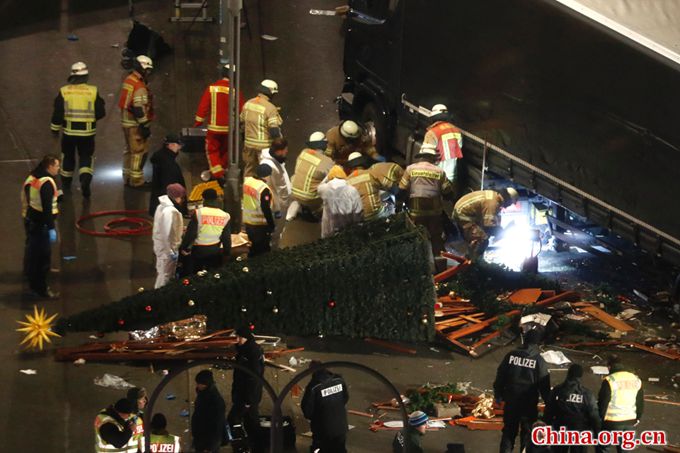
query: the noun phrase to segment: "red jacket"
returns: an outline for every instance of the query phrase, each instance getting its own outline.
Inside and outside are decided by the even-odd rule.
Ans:
[[[460,129],[453,125],[447,122],[439,121],[429,127],[423,142],[435,145],[436,148],[442,161],[455,158],[458,159],[464,157],[461,150],[462,144],[462,135]]]
[[[229,90],[230,83],[228,79],[224,78],[209,85],[204,92],[198,106],[195,117],[195,128],[207,121],[207,130],[218,133],[229,133],[229,99],[230,95]],[[239,114],[244,104],[243,94],[239,92]]]

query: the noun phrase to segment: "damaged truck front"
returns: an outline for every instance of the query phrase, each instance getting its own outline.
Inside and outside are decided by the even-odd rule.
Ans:
[[[346,80],[340,100],[341,117],[361,119],[374,134],[379,148],[408,162],[418,149],[430,107],[438,102],[448,105],[454,123],[465,132],[464,151],[468,188],[479,189],[487,173],[512,181],[638,245],[643,250],[675,264],[680,263],[680,126],[680,56],[673,50],[679,41],[680,6],[675,2],[652,2],[637,0],[352,0],[346,26],[344,65]]]

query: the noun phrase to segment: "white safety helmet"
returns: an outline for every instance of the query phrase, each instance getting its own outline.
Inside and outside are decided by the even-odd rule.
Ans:
[[[275,81],[268,79],[266,79],[261,82],[261,86],[267,89],[272,95],[278,93],[279,90],[278,85]]]
[[[73,76],[81,76],[88,75],[89,73],[87,65],[83,62],[75,62],[71,67],[71,71],[70,75]]]
[[[447,113],[448,109],[446,105],[442,104],[437,104],[432,107],[431,112],[431,116],[437,115],[443,113]]]
[[[346,138],[353,139],[357,138],[361,135],[361,130],[356,122],[349,120],[345,121],[341,124],[340,131],[341,135]]]
[[[507,187],[506,190],[512,201],[512,203],[516,203],[519,198],[519,194],[516,189],[515,189],[511,187]]]
[[[434,145],[430,143],[425,143],[421,146],[420,150],[418,154],[425,155],[436,155],[437,153],[435,145]]]
[[[360,159],[364,157],[363,156],[360,152],[356,152],[357,151],[350,153],[350,155],[348,157],[348,162],[352,161],[356,159]]]
[[[153,63],[152,59],[145,55],[140,55],[136,57],[136,61],[138,62],[142,69],[146,70],[151,69],[153,69]]]
[[[326,140],[326,137],[324,133],[320,131],[317,131],[312,133],[309,137],[309,142],[316,142]]]

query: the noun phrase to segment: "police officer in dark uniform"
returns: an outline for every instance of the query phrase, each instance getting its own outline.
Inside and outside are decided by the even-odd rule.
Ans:
[[[539,392],[544,401],[548,400],[550,392],[550,379],[546,363],[540,355],[538,344],[541,335],[535,330],[531,330],[524,336],[524,344],[520,347],[507,354],[498,367],[494,388],[495,399],[498,403],[505,401],[503,420],[504,425],[500,447],[500,453],[507,453],[513,451],[517,431],[521,427],[520,438],[521,451],[525,448],[530,432],[531,427],[538,417],[537,407]]]
[[[346,434],[348,430],[347,414],[345,406],[349,398],[346,382],[341,376],[321,367],[321,362],[315,360],[310,363],[310,369],[316,369],[310,382],[307,386],[301,404],[302,410],[306,418],[310,420],[311,429],[313,436],[311,451],[323,453],[345,453]]]
[[[546,408],[544,416],[545,421],[557,431],[563,426],[568,430],[587,431],[598,432],[601,424],[597,402],[593,393],[581,384],[580,379],[583,375],[583,368],[577,364],[572,364],[569,368],[565,381],[554,388],[549,399],[546,403]],[[565,453],[586,453],[587,447],[583,446],[554,446],[551,451]]]
[[[254,453],[259,453],[264,451],[263,439],[260,433],[259,406],[262,396],[262,383],[247,372],[235,368],[233,373],[232,396],[233,405],[227,417],[230,425],[237,425],[242,423],[248,437],[248,441]],[[262,377],[264,373],[264,357],[262,348],[257,344],[249,326],[242,326],[236,330],[237,343],[236,348],[236,362],[252,371],[256,375]]]

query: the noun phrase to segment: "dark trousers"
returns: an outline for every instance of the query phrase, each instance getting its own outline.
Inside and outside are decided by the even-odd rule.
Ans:
[[[190,275],[202,270],[212,270],[218,268],[223,264],[222,257],[222,252],[219,246],[195,246],[192,247],[192,252],[182,263],[187,268],[180,272],[180,276]]]
[[[319,449],[321,453],[346,453],[345,442],[346,444],[346,434],[330,437],[321,435],[313,434],[312,446],[310,448],[311,453],[312,453]]]
[[[604,421],[602,428],[603,431],[634,431],[635,429],[634,425],[636,420],[630,420],[628,421],[615,422],[611,421]],[[620,453],[626,451],[619,445],[615,446],[614,445],[610,446],[600,446],[596,447],[596,453],[611,453],[615,452]]]
[[[49,238],[49,231],[46,225],[28,221],[27,232],[28,237],[26,249],[25,263],[30,289],[38,293],[43,294],[47,292],[47,276],[50,268],[51,252],[51,246]]]
[[[444,230],[442,216],[438,214],[437,215],[421,216],[412,216],[411,218],[416,225],[421,225],[425,227],[428,233],[431,244],[434,257],[438,257],[440,253],[444,248],[444,241],[442,237]]]
[[[249,257],[256,256],[271,251],[271,231],[268,225],[257,226],[245,225],[246,232],[250,241],[251,241],[252,245],[249,252]]]
[[[81,186],[89,187],[90,182],[93,174],[93,156],[95,149],[95,136],[74,136],[63,134],[61,145],[63,155],[60,173],[65,186],[70,185],[71,178],[73,178],[76,165],[76,152],[78,156],[79,177],[81,182]]]
[[[260,427],[258,405],[251,405],[248,407],[243,403],[239,402],[235,402],[227,417],[228,423],[232,426],[241,424],[247,435],[249,445],[253,453],[263,453],[265,450],[265,444]]]
[[[518,430],[520,431],[520,452],[523,451],[530,439],[531,428],[533,424],[537,419],[537,415],[535,405],[533,410],[518,410],[518,408],[508,407],[506,402],[503,418],[504,424],[500,446],[499,453],[509,453],[513,451]]]

